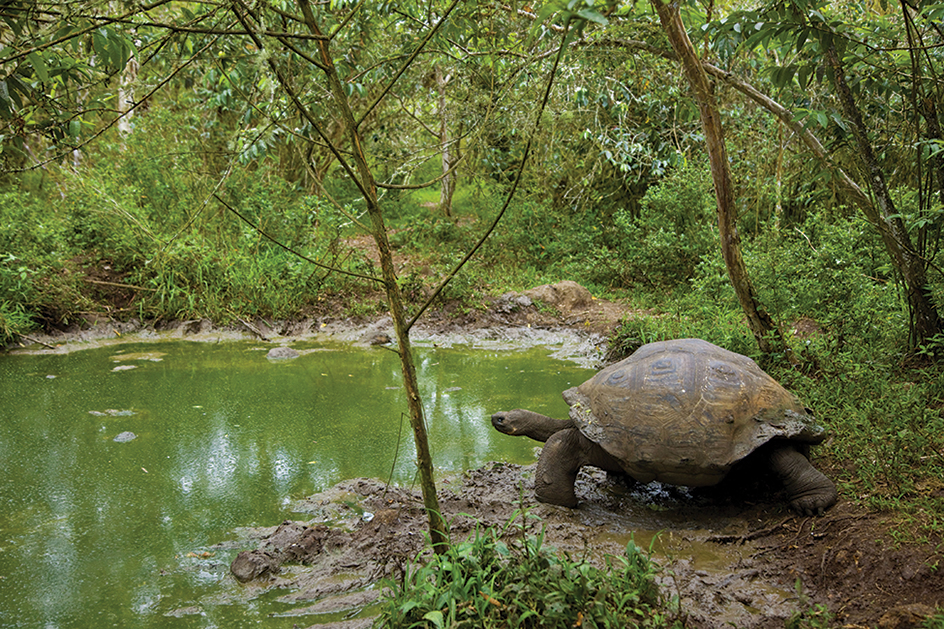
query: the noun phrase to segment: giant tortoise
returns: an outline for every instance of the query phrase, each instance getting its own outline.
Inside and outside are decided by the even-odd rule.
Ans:
[[[570,420],[558,420],[523,409],[495,413],[491,418],[494,428],[506,434],[527,436],[545,443],[535,474],[535,495],[540,501],[571,507],[577,504],[574,486],[578,471],[584,464],[627,475],[642,483],[653,481],[693,487],[710,486],[722,481],[734,465],[749,455],[761,458],[784,484],[791,506],[802,514],[820,514],[838,500],[834,483],[813,467],[805,455],[808,445],[820,443],[826,434],[798,399],[760,369],[752,359],[695,338],[645,344],[627,359],[606,368],[581,385],[562,392],[570,408]]]

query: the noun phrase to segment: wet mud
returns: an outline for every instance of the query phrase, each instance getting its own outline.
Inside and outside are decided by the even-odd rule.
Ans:
[[[728,486],[702,493],[656,484],[630,488],[592,468],[581,472],[576,489],[581,502],[576,510],[535,502],[530,488],[534,467],[494,463],[440,483],[440,505],[448,521],[452,541],[467,539],[479,526],[504,526],[519,508],[529,511],[528,532],[535,533],[544,527],[546,543],[575,557],[601,563],[606,555],[621,555],[629,541],[651,550],[666,598],[678,597],[678,617],[689,627],[719,628],[733,626],[748,628],[783,627],[786,620],[821,603],[831,609],[837,626],[876,626],[903,628],[920,616],[903,609],[908,604],[923,604],[927,613],[944,598],[944,583],[936,567],[939,557],[929,548],[891,548],[880,540],[880,519],[843,502],[819,519],[794,516],[779,501],[758,499],[758,487]],[[336,627],[369,626],[372,605],[380,594],[378,580],[397,576],[424,551],[426,521],[419,492],[369,479],[353,479],[297,503],[294,509],[305,516],[266,529],[251,529],[232,568],[254,588],[285,590],[281,598],[306,625],[323,626],[318,617],[333,618]],[[264,567],[257,573],[244,572],[247,565]],[[521,527],[511,526],[508,535],[521,535]]]

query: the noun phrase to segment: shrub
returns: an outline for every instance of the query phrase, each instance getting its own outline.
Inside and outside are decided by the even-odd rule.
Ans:
[[[619,210],[614,214],[612,227],[608,233],[609,247],[605,250],[596,250],[591,268],[595,270],[597,280],[625,287],[636,286],[659,288],[674,288],[694,277],[695,271],[703,257],[716,251],[718,240],[714,226],[713,197],[709,174],[702,168],[690,165],[685,165],[674,170],[657,184],[649,189],[642,200],[639,215],[634,215],[627,210]]]
[[[838,349],[854,338],[873,348],[893,343],[907,333],[907,322],[902,316],[902,309],[896,286],[885,261],[887,257],[873,228],[861,217],[832,218],[819,214],[808,217],[802,226],[781,235],[773,232],[746,249],[745,258],[763,302],[776,319],[787,321],[809,316],[829,331]]]
[[[622,557],[607,557],[603,568],[554,553],[543,545],[543,534],[526,537],[523,523],[520,536],[505,542],[510,523],[502,530],[477,530],[471,539],[449,547],[445,553],[432,556],[426,563],[407,566],[399,579],[388,583],[390,595],[382,602],[379,627],[540,627],[544,628],[597,627],[665,627],[671,624],[661,610],[662,601],[654,577],[654,566],[640,549],[631,542]]]

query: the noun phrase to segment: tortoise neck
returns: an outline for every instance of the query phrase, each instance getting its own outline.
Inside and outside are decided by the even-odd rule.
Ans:
[[[525,434],[531,438],[541,442],[545,442],[554,434],[560,431],[574,427],[572,420],[559,420],[531,411],[525,411],[529,420],[527,432]]]

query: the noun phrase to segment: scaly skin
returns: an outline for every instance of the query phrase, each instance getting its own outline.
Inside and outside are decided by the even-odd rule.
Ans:
[[[574,486],[579,469],[585,465],[591,465],[612,473],[625,474],[618,460],[607,453],[603,448],[587,439],[575,426],[571,420],[560,420],[522,409],[495,413],[491,419],[494,427],[502,433],[515,436],[526,436],[546,444],[538,462],[535,479],[535,496],[542,502],[574,508],[577,504]],[[837,492],[834,483],[813,467],[806,457],[789,443],[768,451],[768,464],[783,483],[793,509],[804,515],[820,515],[837,501]]]
[[[591,465],[612,473],[625,474],[619,462],[598,445],[589,440],[576,428],[571,420],[557,420],[522,408],[511,411],[495,413],[491,418],[494,427],[505,434],[528,437],[546,443],[539,459],[535,476],[535,496],[542,502],[574,508],[577,504],[574,486],[578,472],[585,465]]]
[[[516,409],[511,411],[494,413],[491,417],[492,424],[500,432],[514,436],[526,436],[541,442],[545,442],[554,434],[562,430],[575,427],[572,420],[559,420],[524,409]]]
[[[612,473],[625,474],[618,461],[599,446],[588,439],[576,428],[569,428],[555,433],[548,439],[539,459],[535,475],[535,496],[539,501],[573,508],[577,506],[577,500],[574,489],[577,474],[583,465],[591,465]]]
[[[770,451],[768,460],[770,467],[782,481],[789,496],[791,507],[799,513],[808,516],[821,515],[838,500],[838,496],[835,484],[813,466],[804,455],[791,445],[785,445]]]

